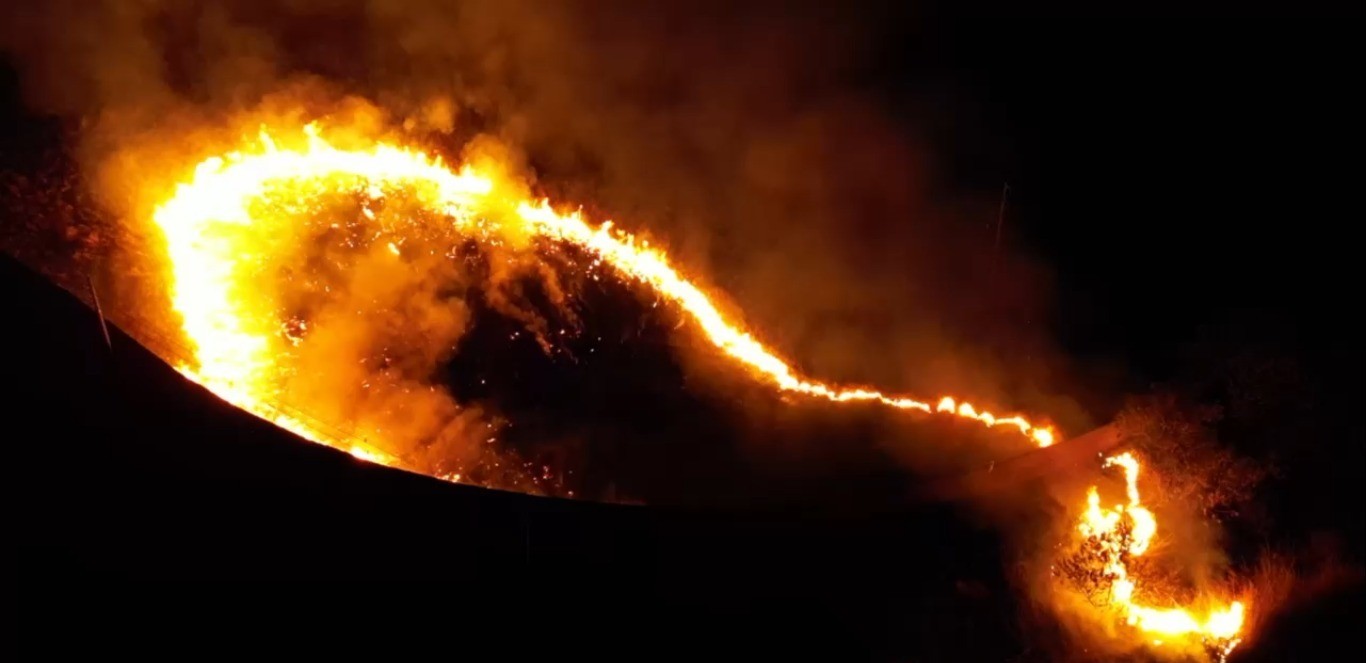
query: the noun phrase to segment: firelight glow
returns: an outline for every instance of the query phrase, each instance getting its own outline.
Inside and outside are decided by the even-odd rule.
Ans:
[[[342,149],[325,140],[316,124],[303,127],[307,143],[297,148],[281,147],[263,127],[256,146],[203,160],[152,215],[165,238],[170,265],[169,291],[173,307],[181,316],[183,333],[193,346],[194,360],[179,367],[182,372],[226,400],[310,440],[342,448],[363,459],[401,465],[361,439],[339,439],[276,407],[283,368],[276,362],[272,348],[286,326],[275,301],[242,285],[244,271],[254,268],[267,247],[259,226],[286,228],[293,218],[306,214],[318,191],[341,194],[356,192],[375,200],[400,190],[448,223],[457,233],[495,242],[504,236],[543,238],[579,247],[624,278],[644,284],[690,319],[714,346],[750,374],[780,390],[840,403],[871,402],[901,410],[949,414],[993,427],[1014,429],[1042,448],[1054,443],[1054,431],[1017,415],[1003,418],[947,396],[934,404],[871,389],[839,387],[804,376],[718,309],[712,298],[676,268],[663,251],[614,228],[611,221],[594,226],[577,213],[558,213],[548,202],[526,198],[492,171],[484,172],[469,165],[455,169],[418,150],[378,141],[364,149]],[[283,192],[295,194],[295,203],[284,209],[256,205],[264,196]],[[385,248],[397,258],[400,248],[390,241]],[[256,225],[258,233],[239,233],[239,229]]]
[[[870,403],[899,410],[951,417],[1016,432],[1033,445],[1046,448],[1055,442],[1055,431],[1018,415],[999,416],[950,395],[931,402],[868,388],[839,386],[804,375],[748,331],[737,316],[724,314],[711,295],[676,267],[662,250],[608,223],[592,224],[579,212],[560,212],[547,201],[531,198],[493,161],[450,167],[421,150],[378,140],[343,147],[328,141],[314,124],[294,130],[279,129],[274,136],[263,128],[256,140],[239,150],[203,159],[151,214],[166,242],[168,295],[192,354],[179,360],[178,370],[227,401],[311,441],[335,447],[365,461],[408,469],[421,469],[448,481],[476,480],[459,467],[430,471],[384,450],[384,426],[341,430],[310,418],[308,394],[290,393],[297,368],[284,355],[317,333],[311,321],[287,310],[288,297],[261,285],[278,258],[306,239],[298,220],[319,215],[332,201],[360,201],[361,213],[345,242],[347,249],[400,268],[418,244],[409,233],[473,240],[494,247],[525,247],[542,243],[573,246],[592,261],[583,270],[608,269],[624,282],[642,285],[663,302],[671,305],[725,357],[751,377],[780,391],[835,403]],[[1098,491],[1092,487],[1077,532],[1099,552],[1093,562],[1109,583],[1110,608],[1143,637],[1203,643],[1225,657],[1242,638],[1245,608],[1242,602],[1197,609],[1147,606],[1136,601],[1137,582],[1127,562],[1147,552],[1157,532],[1157,519],[1141,502],[1137,483],[1139,463],[1131,453],[1108,458],[1106,465],[1124,468],[1128,503],[1103,509]],[[371,208],[397,198],[419,210],[396,222]],[[427,246],[427,257],[441,261],[450,256]],[[412,418],[399,402],[398,416]],[[327,288],[325,280],[307,287]]]
[[[1124,470],[1127,503],[1108,508],[1102,507],[1097,487],[1092,486],[1087,493],[1087,506],[1078,525],[1078,533],[1098,551],[1098,560],[1109,583],[1109,603],[1124,619],[1128,625],[1157,638],[1157,643],[1187,637],[1207,644],[1223,659],[1239,643],[1245,617],[1245,605],[1240,600],[1210,607],[1203,613],[1183,607],[1158,608],[1140,604],[1134,597],[1138,582],[1130,573],[1128,561],[1148,551],[1157,532],[1157,521],[1153,513],[1143,505],[1138,486],[1140,467],[1138,460],[1130,451],[1106,458],[1105,467],[1118,466]]]

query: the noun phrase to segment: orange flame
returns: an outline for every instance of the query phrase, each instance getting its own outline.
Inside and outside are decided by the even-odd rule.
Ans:
[[[1126,560],[1147,553],[1157,532],[1157,522],[1153,513],[1142,504],[1138,484],[1140,465],[1133,453],[1126,452],[1106,459],[1105,467],[1120,466],[1125,474],[1127,504],[1120,504],[1108,509],[1101,506],[1097,487],[1092,486],[1087,493],[1087,504],[1078,527],[1080,534],[1099,548],[1104,573],[1110,584],[1110,605],[1118,611],[1129,625],[1145,633],[1159,637],[1154,642],[1159,644],[1165,639],[1184,637],[1208,643],[1224,658],[1240,642],[1246,609],[1243,601],[1233,601],[1226,606],[1210,609],[1202,616],[1190,609],[1180,607],[1158,608],[1142,605],[1134,600],[1136,581],[1131,575]]]
[[[263,128],[257,149],[207,158],[152,215],[164,235],[170,260],[170,290],[173,307],[182,317],[182,329],[195,349],[195,362],[180,367],[182,372],[230,402],[312,440],[349,450],[357,457],[395,465],[399,460],[380,455],[362,440],[340,440],[272,407],[279,395],[275,386],[279,371],[270,344],[282,326],[273,314],[253,307],[235,279],[239,269],[250,269],[234,229],[259,222],[252,204],[271,191],[300,181],[340,192],[361,190],[374,199],[400,188],[416,198],[422,206],[449,219],[454,229],[491,240],[501,233],[517,237],[541,237],[571,244],[586,250],[627,278],[647,285],[691,319],[711,343],[758,378],[782,390],[836,402],[872,402],[902,410],[949,413],[988,426],[1014,428],[1043,448],[1054,443],[1054,431],[1019,416],[1000,417],[945,396],[934,409],[928,402],[865,388],[838,387],[803,376],[734,321],[720,312],[710,297],[672,265],[665,253],[606,223],[593,227],[577,213],[559,214],[547,202],[527,200],[489,168],[482,172],[468,165],[455,171],[422,152],[378,141],[367,149],[341,149],[324,139],[314,124],[306,127],[307,144],[299,149],[280,147]],[[387,244],[390,253],[399,254],[398,245]]]
[[[281,341],[297,343],[276,311],[242,285],[242,274],[251,270],[270,246],[246,246],[242,229],[269,222],[265,235],[287,226],[290,216],[309,213],[314,203],[305,192],[361,193],[373,200],[399,190],[445,220],[454,231],[494,243],[537,237],[576,246],[627,279],[644,285],[684,314],[719,351],[757,379],[780,390],[838,403],[867,402],[902,410],[937,413],[1019,431],[1040,448],[1054,444],[1054,431],[1017,415],[1001,417],[947,395],[932,403],[866,388],[841,387],[804,376],[724,313],[702,289],[673,266],[664,252],[606,223],[591,225],[578,213],[559,214],[548,202],[529,199],[501,177],[497,166],[450,168],[423,152],[379,141],[364,149],[341,148],[325,140],[313,124],[304,128],[306,143],[298,148],[282,147],[262,129],[257,147],[204,159],[151,216],[165,237],[169,261],[169,295],[195,355],[178,370],[228,401],[305,438],[346,451],[360,460],[401,467],[406,461],[376,449],[364,436],[324,430],[299,414],[280,410],[282,367],[275,349]],[[1147,553],[1157,533],[1157,518],[1142,504],[1138,486],[1139,462],[1130,452],[1108,458],[1105,465],[1124,469],[1127,503],[1104,509],[1097,489],[1092,487],[1077,531],[1099,550],[1113,608],[1136,630],[1162,639],[1183,638],[1207,644],[1225,656],[1240,642],[1246,607],[1238,601],[1200,612],[1185,607],[1157,608],[1135,602],[1137,584],[1126,561]],[[289,186],[311,186],[283,209],[261,209],[255,204],[274,192],[295,193]],[[401,241],[382,244],[393,257],[400,259],[409,248]],[[467,474],[442,471],[439,478],[461,482]],[[372,223],[376,217],[367,207],[362,213]]]

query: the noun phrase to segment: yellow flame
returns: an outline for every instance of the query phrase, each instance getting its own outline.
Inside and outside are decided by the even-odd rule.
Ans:
[[[1245,604],[1236,600],[1223,607],[1214,608],[1202,615],[1191,609],[1179,607],[1159,608],[1142,605],[1135,601],[1136,580],[1130,576],[1127,559],[1144,555],[1148,551],[1157,532],[1157,519],[1142,503],[1138,483],[1140,463],[1132,453],[1126,452],[1106,459],[1105,467],[1118,466],[1124,470],[1127,503],[1108,508],[1102,507],[1097,487],[1093,486],[1088,490],[1086,507],[1078,525],[1079,533],[1099,549],[1104,573],[1110,583],[1110,603],[1124,618],[1128,624],[1148,634],[1163,636],[1160,641],[1185,636],[1209,643],[1224,657],[1238,644],[1245,617]]]
[[[165,237],[169,261],[169,293],[195,357],[178,369],[224,399],[305,438],[333,446],[369,462],[399,466],[405,461],[378,451],[373,444],[314,424],[300,413],[279,409],[281,367],[273,345],[283,333],[278,312],[265,310],[243,290],[241,274],[257,265],[262,257],[243,250],[240,230],[261,222],[253,205],[286,185],[304,183],[330,193],[361,192],[375,200],[397,190],[449,221],[453,230],[495,242],[499,237],[542,238],[579,247],[629,280],[641,283],[682,312],[721,353],[775,389],[838,403],[867,402],[902,410],[938,413],[1017,431],[1042,448],[1055,443],[1054,431],[1017,415],[1001,417],[947,395],[932,403],[876,390],[829,384],[801,374],[717,307],[710,296],[672,265],[666,253],[606,223],[592,225],[578,213],[559,213],[546,201],[530,200],[499,178],[498,166],[451,168],[421,151],[378,141],[363,149],[340,148],[324,139],[314,125],[308,125],[302,147],[283,147],[263,129],[254,147],[204,159],[151,216]],[[1225,655],[1240,642],[1246,607],[1239,600],[1201,612],[1182,607],[1152,607],[1136,602],[1137,580],[1131,576],[1127,560],[1147,553],[1157,533],[1157,518],[1142,504],[1138,484],[1140,466],[1136,457],[1127,453],[1108,458],[1105,465],[1121,467],[1126,481],[1126,503],[1104,509],[1097,488],[1090,488],[1078,531],[1097,546],[1110,587],[1110,602],[1128,624],[1161,642],[1190,637],[1209,644]],[[383,244],[393,256],[402,256],[409,248],[402,240]],[[441,471],[440,478],[461,482],[465,474]],[[308,213],[310,201],[301,199],[292,214]],[[367,206],[361,215],[372,223],[376,216]]]
[[[195,362],[180,370],[230,402],[312,440],[356,452],[358,441],[339,439],[271,406],[278,398],[275,385],[281,368],[275,364],[271,347],[272,335],[281,333],[274,313],[249,308],[236,280],[239,270],[253,267],[234,237],[234,227],[253,225],[252,205],[278,186],[305,181],[332,191],[364,191],[374,199],[400,188],[426,208],[448,218],[457,231],[539,237],[568,243],[586,250],[625,277],[647,285],[686,314],[719,350],[776,388],[834,402],[871,402],[903,410],[946,412],[990,426],[1014,428],[1042,447],[1054,442],[1053,431],[1019,416],[999,417],[945,397],[937,408],[913,398],[862,388],[841,388],[803,376],[717,308],[710,297],[672,265],[665,253],[606,223],[594,227],[577,213],[559,214],[546,202],[529,200],[498,184],[496,174],[468,166],[454,171],[423,152],[379,141],[366,149],[341,149],[324,139],[315,125],[306,126],[306,145],[297,149],[282,147],[263,128],[256,149],[206,158],[153,214],[153,220],[164,234],[170,262],[170,296],[195,353]],[[520,227],[489,228],[491,217]],[[390,243],[386,247],[397,256],[400,246]],[[495,214],[494,210],[513,210],[513,214]]]

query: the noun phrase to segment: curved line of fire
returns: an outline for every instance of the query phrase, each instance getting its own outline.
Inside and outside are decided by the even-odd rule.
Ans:
[[[383,464],[402,464],[360,441],[337,440],[270,405],[271,350],[262,334],[247,327],[235,312],[232,283],[238,263],[231,241],[222,240],[236,226],[250,226],[254,221],[250,203],[265,194],[272,183],[304,180],[335,181],[338,189],[359,190],[376,199],[398,186],[412,193],[425,208],[449,218],[459,232],[487,239],[507,231],[564,242],[581,248],[628,279],[643,283],[684,312],[718,350],[776,389],[839,403],[868,401],[901,410],[954,415],[987,426],[1014,429],[1042,448],[1054,443],[1054,431],[1019,416],[1000,417],[948,396],[933,403],[865,388],[844,388],[802,376],[733,320],[726,318],[708,295],[671,265],[665,253],[606,223],[593,227],[578,213],[560,214],[546,202],[521,197],[490,175],[468,166],[454,171],[423,152],[381,142],[362,150],[338,148],[324,139],[314,125],[305,126],[306,145],[296,149],[279,148],[263,128],[258,148],[205,159],[152,215],[164,235],[170,260],[170,295],[197,361],[178,370],[229,402],[312,441],[340,447],[361,458]],[[1242,602],[1210,610],[1203,619],[1182,608],[1154,609],[1133,602],[1134,584],[1125,561],[1143,554],[1156,531],[1156,519],[1140,502],[1137,488],[1138,462],[1131,454],[1124,454],[1107,460],[1126,469],[1129,503],[1104,510],[1093,487],[1078,531],[1099,555],[1098,562],[1110,584],[1112,607],[1137,630],[1163,638],[1195,637],[1224,657],[1238,642],[1245,614]],[[514,223],[517,228],[499,227],[483,210],[503,209],[501,224]]]
[[[1052,428],[1035,425],[1022,416],[1000,417],[948,396],[932,403],[864,388],[843,388],[801,376],[791,366],[721,313],[709,296],[672,266],[664,253],[606,223],[594,228],[577,213],[559,214],[545,201],[509,198],[495,186],[495,180],[468,167],[456,172],[421,152],[382,143],[364,151],[340,150],[322,138],[314,125],[307,126],[308,146],[301,150],[279,149],[263,130],[260,153],[237,152],[201,161],[190,181],[179,185],[173,197],[154,211],[153,220],[166,236],[173,274],[171,293],[174,308],[182,316],[184,331],[196,348],[198,366],[193,369],[194,377],[233,399],[250,402],[270,362],[264,339],[243,328],[233,312],[230,282],[235,263],[230,242],[211,242],[218,228],[252,224],[248,203],[263,194],[270,182],[341,177],[355,178],[349,185],[364,184],[375,198],[390,186],[414,187],[425,206],[451,218],[460,230],[487,238],[498,231],[478,211],[493,206],[513,210],[512,216],[523,226],[516,230],[578,246],[627,277],[645,284],[684,311],[718,349],[781,390],[837,402],[871,402],[902,410],[945,413],[976,421],[985,426],[1014,428],[1043,448],[1056,440]]]

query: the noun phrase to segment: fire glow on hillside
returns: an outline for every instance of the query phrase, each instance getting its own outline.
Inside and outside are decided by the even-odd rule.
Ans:
[[[493,277],[546,271],[536,253],[554,245],[569,245],[589,260],[578,268],[642,286],[673,308],[737,368],[774,389],[836,403],[862,402],[931,415],[944,414],[1019,433],[1030,446],[1047,447],[1055,442],[1055,430],[1017,415],[999,416],[952,396],[926,401],[867,388],[842,387],[805,376],[760,341],[670,260],[666,252],[607,223],[596,224],[529,195],[496,159],[476,159],[454,168],[418,149],[374,139],[333,142],[314,124],[265,128],[239,148],[202,159],[151,215],[166,243],[168,296],[194,356],[178,362],[178,370],[225,400],[312,441],[339,448],[367,461],[432,474],[449,480],[481,483],[458,458],[441,467],[415,460],[393,442],[401,437],[425,441],[468,440],[474,434],[458,421],[459,408],[424,372],[438,361],[430,353],[415,359],[395,350],[359,357],[336,349],[355,346],[356,326],[347,324],[372,313],[360,307],[409,307],[412,299],[392,286],[386,275],[459,269],[461,246],[474,241],[486,257]],[[1157,518],[1139,501],[1137,457],[1124,453],[1106,462],[1125,468],[1129,502],[1106,510],[1093,487],[1076,531],[1090,567],[1102,577],[1109,598],[1096,619],[1117,619],[1146,643],[1185,641],[1223,658],[1243,636],[1244,603],[1199,599],[1203,612],[1178,606],[1155,608],[1137,601],[1148,595],[1127,564],[1146,552],[1157,532]],[[404,316],[422,327],[409,332],[444,340],[463,322],[455,312],[431,306]],[[345,298],[334,288],[338,273],[350,275]],[[551,283],[552,300],[565,297]]]
[[[560,214],[547,203],[526,197],[494,168],[465,167],[454,170],[421,152],[381,142],[359,150],[339,149],[324,139],[314,124],[302,128],[307,143],[298,149],[281,148],[263,128],[256,152],[241,151],[205,159],[153,216],[165,236],[171,264],[171,298],[195,351],[195,364],[182,367],[185,373],[229,401],[317,442],[337,443],[270,407],[290,385],[287,346],[308,343],[308,319],[286,319],[280,305],[291,293],[259,287],[259,270],[273,259],[272,251],[285,251],[299,218],[325,207],[328,196],[361,196],[364,217],[375,222],[361,238],[345,240],[360,252],[371,249],[392,262],[408,259],[404,247],[418,233],[452,238],[475,237],[484,244],[517,252],[521,256],[537,240],[564,242],[583,249],[596,260],[591,269],[604,264],[624,278],[642,283],[683,312],[719,350],[753,375],[779,389],[835,402],[871,402],[902,410],[948,414],[980,422],[983,426],[1015,429],[1041,447],[1054,443],[1054,431],[1017,415],[1003,418],[947,396],[933,403],[863,388],[843,388],[805,377],[720,311],[708,295],[673,266],[664,252],[613,228],[611,221],[594,227],[576,213]],[[433,216],[404,218],[402,225],[375,218],[374,207],[399,190]],[[342,447],[362,449],[370,457],[385,459],[383,450],[350,439]],[[382,440],[383,435],[359,435],[357,439]]]
[[[1124,471],[1126,502],[1110,508],[1102,507],[1098,487],[1093,486],[1088,490],[1086,506],[1076,528],[1080,551],[1062,575],[1096,576],[1099,581],[1091,592],[1107,611],[1128,625],[1150,637],[1153,645],[1159,647],[1170,641],[1201,646],[1221,661],[1238,645],[1243,630],[1246,608],[1244,602],[1236,600],[1223,604],[1213,597],[1198,597],[1202,610],[1179,606],[1155,607],[1140,602],[1140,581],[1130,570],[1130,563],[1150,550],[1158,530],[1158,519],[1142,502],[1138,482],[1140,462],[1132,452],[1125,452],[1105,459],[1105,467],[1120,467]],[[1066,578],[1075,582],[1082,578]]]

